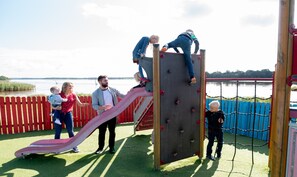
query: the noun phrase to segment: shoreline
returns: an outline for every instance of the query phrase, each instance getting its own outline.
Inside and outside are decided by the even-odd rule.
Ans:
[[[9,78],[9,80],[63,80],[67,79],[76,80],[92,80],[96,79],[97,81],[97,77],[84,77],[80,78],[76,77],[46,77],[44,78]],[[108,77],[109,80],[115,80],[115,79],[119,80],[119,79],[123,80],[134,79],[133,77]]]

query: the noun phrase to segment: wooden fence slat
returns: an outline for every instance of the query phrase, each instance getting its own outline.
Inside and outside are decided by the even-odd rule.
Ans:
[[[34,129],[34,125],[33,116],[34,118],[33,113],[33,109],[32,111],[33,107],[33,104],[32,97],[28,97],[27,103],[28,105],[28,113],[29,131],[33,131]]]
[[[37,99],[35,95],[33,98],[32,96],[32,104],[33,110],[32,108],[33,118],[34,130],[37,131],[35,130],[39,130],[38,127],[37,111]]]
[[[92,112],[90,104],[89,103],[88,97],[90,96],[84,96],[84,103],[88,103],[89,105],[89,106],[84,107],[85,109],[85,121],[83,125],[84,125],[91,120],[92,116],[91,118],[91,110]]]
[[[16,107],[17,111],[18,125],[19,133],[23,133],[24,132],[23,127],[24,126],[23,123],[23,113],[21,109],[21,99],[20,97],[16,97],[16,103],[17,109]]]
[[[76,105],[78,104],[74,104],[72,114],[73,112],[73,123],[74,127],[78,127],[78,120],[80,116],[79,117],[80,111],[78,109],[80,108]]]
[[[87,109],[87,116],[88,114],[86,121],[84,125],[88,122],[93,118],[92,113],[93,109],[92,111],[92,105],[90,103],[90,98],[89,100],[90,96],[86,96],[85,99],[85,103],[88,103],[90,105],[86,107]]]
[[[95,111],[92,107],[92,100],[91,95],[89,98],[88,96],[88,101],[90,109],[91,116],[90,119],[95,118],[93,117],[97,116],[97,111]]]
[[[79,115],[80,118],[79,119],[78,126],[81,127],[85,125],[87,115],[86,114],[86,107],[79,107],[80,111],[80,117]],[[80,98],[82,99],[80,99],[82,103],[85,103],[85,96],[81,96]]]
[[[9,133],[7,131],[7,126],[6,115],[6,111],[4,103],[4,97],[0,97],[0,109],[1,115],[0,113],[1,119],[1,124],[2,124],[0,128],[1,128],[1,134],[5,134]]]
[[[13,122],[12,125],[13,129],[13,133],[19,133],[18,128],[17,116],[16,111],[17,113],[16,108],[16,102],[15,98],[16,99],[15,97],[11,97],[11,101],[10,105],[11,103],[12,118]]]
[[[27,108],[28,106],[26,97],[22,97],[21,100],[22,109],[23,115],[24,126],[25,132],[28,132],[29,131],[28,120],[28,113]]]
[[[37,105],[36,113],[37,111],[37,116],[38,130],[44,130],[44,118],[42,112],[43,112],[42,105],[41,106],[42,102],[41,98],[39,95],[37,98],[37,103],[36,107]]]
[[[42,98],[42,103],[44,122],[44,129],[46,130],[50,130],[51,128],[51,118],[50,114],[51,112],[50,108],[50,104],[47,100],[47,98],[48,97],[44,96]]]
[[[10,99],[11,98],[7,97],[5,99],[5,104],[7,112],[6,117],[7,115],[7,123],[8,133],[11,134],[13,133],[12,124],[11,108],[10,105]]]

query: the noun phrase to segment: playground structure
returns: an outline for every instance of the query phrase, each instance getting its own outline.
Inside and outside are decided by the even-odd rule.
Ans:
[[[183,54],[179,54],[159,52],[159,44],[154,44],[154,58],[144,58],[140,60],[140,63],[146,71],[148,79],[152,81],[146,85],[146,89],[149,91],[153,90],[154,98],[153,96],[154,132],[154,160],[155,168],[159,169],[161,165],[196,155],[202,158],[203,154],[204,128],[205,93],[204,58],[205,51],[201,50],[199,55],[192,55],[192,61],[197,83],[193,85],[189,85],[189,78]]]
[[[286,175],[288,137],[290,109],[289,110],[290,98],[290,86],[297,81],[296,63],[297,63],[296,29],[292,26],[294,18],[294,0],[284,0],[280,2],[279,30],[278,41],[277,62],[274,76],[275,80],[273,90],[272,120],[271,129],[270,154],[269,157],[269,165],[272,177],[277,177]],[[160,52],[159,54],[158,46],[155,46],[154,51],[154,61],[151,68],[146,68],[147,76],[154,82],[149,82],[145,88],[150,91],[154,90],[154,127],[155,137],[154,152],[155,168],[159,168],[160,164],[185,157],[189,154],[180,154],[177,150],[169,152],[168,157],[163,160],[162,153],[163,149],[161,140],[167,140],[166,134],[162,132],[165,125],[169,125],[172,121],[167,122],[163,122],[159,119],[162,117],[162,96],[166,91],[163,93],[162,84],[160,84],[160,76],[164,76],[164,73],[160,72],[161,62],[159,62]],[[203,148],[195,149],[199,157],[203,154]],[[201,133],[198,135],[201,139],[203,133],[201,131],[203,125],[201,123],[197,133]],[[204,110],[203,99],[200,103],[200,115]],[[178,97],[174,102],[178,105],[183,102],[179,101],[183,97]],[[185,129],[175,129],[175,131],[183,134]],[[205,93],[203,86],[201,86],[200,93]],[[147,59],[142,59],[144,63],[149,62]],[[203,83],[203,76],[199,83]],[[33,151],[27,150],[25,151],[29,153]],[[200,142],[197,146],[201,146],[201,140]],[[203,96],[205,95],[200,95],[200,100]],[[200,117],[200,122],[204,120]],[[169,119],[167,120],[172,120],[169,115]],[[173,71],[170,69],[169,73]],[[71,145],[77,145],[75,142],[74,144]],[[19,156],[20,154],[15,153]]]
[[[152,81],[147,83],[145,88],[137,88],[130,92],[113,108],[105,112],[100,116],[96,116],[87,123],[74,137],[65,139],[52,139],[40,140],[32,143],[28,147],[18,150],[15,154],[16,157],[24,156],[35,153],[57,153],[66,151],[78,145],[82,142],[101,124],[118,115],[136,99],[141,96],[144,99],[139,106],[140,115],[148,112],[152,113],[152,106],[154,106],[154,123],[155,141],[154,145],[155,163],[155,168],[159,168],[160,165],[196,155],[202,158],[203,154],[204,128],[204,105],[205,97],[204,62],[204,55],[197,55],[193,55],[193,65],[196,72],[195,76],[199,82],[193,85],[189,85],[188,80],[189,77],[182,54],[164,53],[159,53],[159,49],[155,46],[155,55],[160,56],[161,60],[154,58],[145,58],[140,61],[147,73],[148,79]],[[161,89],[156,88],[156,83],[160,83]],[[161,99],[156,98],[156,94],[161,95]],[[160,65],[162,66],[157,68],[152,65]],[[156,118],[156,113],[161,114]],[[151,96],[153,91],[154,98]],[[160,77],[155,76],[157,73]],[[200,52],[204,54],[204,50]],[[144,123],[143,119],[140,123]]]

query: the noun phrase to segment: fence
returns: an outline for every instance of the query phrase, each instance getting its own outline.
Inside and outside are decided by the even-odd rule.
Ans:
[[[31,97],[0,97],[0,134],[11,134],[22,133],[32,131],[45,130],[49,130],[53,129],[52,121],[50,116],[51,108],[45,96],[33,96]],[[96,111],[93,110],[91,106],[91,96],[79,96],[80,101],[85,103],[89,103],[90,105],[86,107],[80,107],[74,104],[73,113],[74,123],[74,127],[81,127],[85,125],[89,120],[96,116]],[[123,112],[118,116],[118,123],[133,122],[133,112],[134,108],[138,102],[139,98],[138,98]]]
[[[212,79],[208,78],[206,82],[219,82],[219,89],[221,94],[223,89],[222,84],[224,82],[232,82],[238,85],[239,82],[250,81],[255,84],[255,97],[250,101],[237,101],[242,98],[237,95],[233,98],[224,98],[222,94],[213,96],[208,95],[206,102],[207,106],[211,100],[216,99],[220,100],[221,104],[221,109],[225,112],[226,118],[224,125],[224,129],[226,132],[248,136],[267,141],[269,138],[270,112],[270,102],[257,102],[260,98],[256,97],[256,85],[262,82],[273,81],[270,79],[242,79],[244,80],[236,79]],[[11,134],[22,133],[32,131],[45,130],[49,130],[53,129],[53,126],[51,118],[49,114],[51,112],[49,104],[45,96],[33,96],[31,97],[0,97],[0,134]],[[79,107],[75,105],[73,110],[74,122],[74,127],[82,127],[91,119],[96,116],[96,112],[91,108],[91,96],[79,96],[80,100],[90,104],[88,107]],[[123,112],[118,117],[119,123],[133,122],[133,111],[140,98],[138,98]]]
[[[257,102],[257,103],[246,101],[238,101],[238,105],[236,106],[237,103],[236,100],[221,100],[221,108],[225,115],[225,120],[223,125],[224,132],[232,133],[233,134],[238,133],[236,134],[247,136],[266,141],[269,139],[270,112],[271,103],[262,102]],[[206,102],[207,106],[213,99],[207,99]]]

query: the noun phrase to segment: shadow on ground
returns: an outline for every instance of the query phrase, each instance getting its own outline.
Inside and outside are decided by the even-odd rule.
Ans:
[[[223,170],[219,165],[226,162],[221,160],[211,161],[194,157],[161,166],[161,170],[154,170],[153,149],[150,139],[151,135],[144,135],[131,136],[116,141],[117,152],[115,154],[111,154],[107,151],[99,155],[91,153],[86,154],[82,152],[73,154],[69,152],[57,155],[28,155],[25,159],[17,158],[2,164],[0,171],[0,176],[16,176],[16,174],[20,174],[19,170],[21,170],[24,175],[21,176],[81,176],[99,176],[114,177],[118,176],[129,177],[140,177],[138,176],[153,177],[157,176],[166,177],[172,177],[189,176],[193,177],[197,176],[214,176],[220,170],[225,174],[231,176],[232,173],[241,173],[240,170],[236,172],[231,166]],[[238,176],[252,176],[253,165],[245,167],[250,174],[243,173]],[[232,139],[232,135],[225,137],[228,141]],[[269,150],[264,151],[262,152],[265,153]]]

